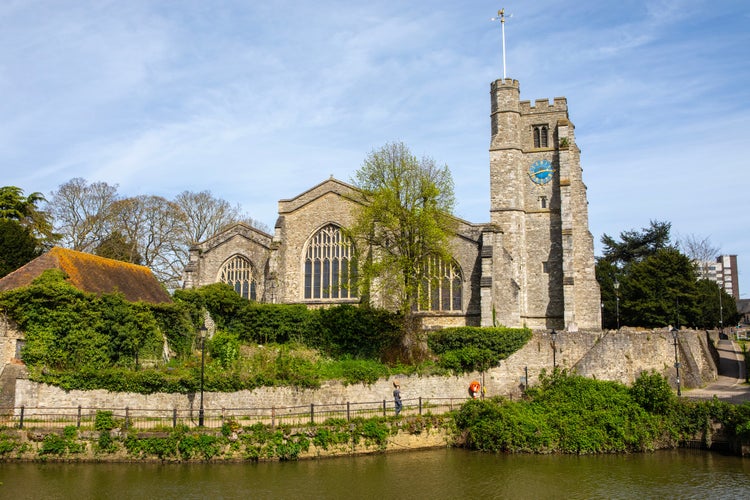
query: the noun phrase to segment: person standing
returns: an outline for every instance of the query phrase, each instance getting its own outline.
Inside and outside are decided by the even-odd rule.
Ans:
[[[398,416],[402,408],[402,402],[400,392],[400,385],[397,380],[393,382],[394,389],[393,394],[395,410],[395,415]]]

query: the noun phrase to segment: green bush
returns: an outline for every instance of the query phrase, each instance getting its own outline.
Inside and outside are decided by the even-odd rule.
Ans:
[[[387,348],[393,345],[401,336],[402,320],[399,315],[380,309],[347,305],[342,305],[314,311],[305,336],[305,343],[333,357],[347,357],[367,359],[380,359]]]
[[[458,430],[467,434],[467,447],[490,452],[555,452],[583,454],[640,451],[654,449],[662,436],[660,418],[648,412],[636,403],[625,386],[611,382],[603,382],[579,376],[557,372],[549,377],[542,377],[540,385],[529,389],[526,400],[511,402],[500,399],[468,401],[457,413],[456,423]]]
[[[94,428],[98,431],[109,431],[117,427],[117,423],[113,416],[113,411],[109,411],[97,410],[95,417],[95,423]]]
[[[487,328],[473,327],[455,327],[436,331],[429,334],[427,341],[430,348],[439,358],[438,364],[443,368],[451,370],[455,373],[463,373],[473,371],[482,371],[498,365],[501,361],[517,351],[525,345],[531,337],[531,331],[525,328],[521,329],[498,327]]]
[[[649,412],[664,415],[670,411],[675,401],[675,397],[667,380],[661,375],[652,370],[650,373],[642,373],[630,388],[630,392],[634,399],[638,404]]]
[[[211,357],[219,361],[223,368],[227,368],[239,358],[240,341],[237,335],[218,330],[208,344]]]

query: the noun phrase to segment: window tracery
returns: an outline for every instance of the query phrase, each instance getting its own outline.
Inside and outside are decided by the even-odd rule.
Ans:
[[[304,265],[304,299],[348,299],[357,297],[357,264],[353,245],[350,239],[343,234],[341,228],[333,224],[329,224],[315,233],[308,242]]]
[[[221,268],[219,274],[219,281],[229,284],[236,292],[244,298],[251,300],[257,300],[257,284],[253,267],[251,262],[247,258],[237,255],[227,261]]]
[[[418,311],[462,311],[462,272],[455,262],[448,262],[435,256],[428,261],[424,270],[425,277],[419,289]]]

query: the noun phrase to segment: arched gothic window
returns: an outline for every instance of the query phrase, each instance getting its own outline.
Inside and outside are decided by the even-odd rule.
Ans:
[[[304,265],[304,299],[344,299],[357,297],[357,265],[351,240],[344,236],[340,227],[330,223],[315,233],[308,242]]]
[[[237,255],[227,261],[221,268],[219,274],[219,281],[226,283],[233,287],[236,292],[243,297],[250,300],[256,300],[257,288],[257,284],[252,264],[247,258]]]
[[[430,258],[424,269],[424,277],[419,291],[418,310],[425,311],[462,311],[462,276],[460,268],[453,262],[447,262],[437,256]]]

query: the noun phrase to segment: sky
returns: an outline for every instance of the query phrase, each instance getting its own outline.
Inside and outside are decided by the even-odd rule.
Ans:
[[[291,198],[332,176],[349,183],[369,152],[393,141],[404,141],[414,153],[448,165],[454,177],[458,216],[475,223],[489,222],[489,86],[503,75],[501,24],[490,19],[505,8],[506,76],[519,80],[522,100],[567,97],[588,191],[590,228],[601,256],[601,235],[648,227],[651,220],[671,222],[673,238],[707,238],[721,253],[738,255],[741,297],[750,299],[750,234],[744,221],[750,211],[747,188],[748,160],[738,155],[750,142],[750,2],[745,0],[576,0],[362,1],[358,0],[172,1],[2,0],[0,14],[0,183],[47,195],[74,177],[116,185],[121,196],[158,195],[171,198],[183,191],[206,191],[241,207],[250,217],[274,227],[278,200]]]

